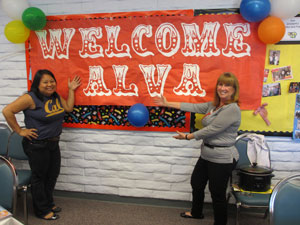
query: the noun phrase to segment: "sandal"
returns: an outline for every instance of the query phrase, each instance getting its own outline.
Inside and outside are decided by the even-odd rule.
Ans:
[[[51,210],[52,212],[57,213],[61,212],[62,210],[63,209],[57,206],[53,206]]]
[[[204,215],[202,214],[199,216],[194,216],[190,214],[192,213],[187,214],[187,212],[182,212],[180,215],[181,217],[186,218],[199,219],[203,219],[204,217]]]
[[[47,214],[44,216],[40,216],[41,219],[48,220],[55,220],[59,219],[59,215],[56,214],[51,211],[51,212]]]

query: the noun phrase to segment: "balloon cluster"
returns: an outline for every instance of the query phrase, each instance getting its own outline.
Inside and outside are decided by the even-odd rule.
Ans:
[[[10,22],[5,26],[4,33],[6,37],[10,42],[15,43],[24,43],[28,39],[30,34],[30,30],[39,30],[43,29],[46,24],[46,18],[45,14],[41,9],[34,7],[29,7],[27,0],[2,0],[1,7],[8,16],[14,20]]]
[[[149,112],[146,106],[145,107],[142,103],[138,103],[133,105],[129,108],[127,116],[130,123],[134,126],[138,127],[142,127],[148,122],[149,118]]]
[[[260,22],[258,29],[258,36],[261,41],[266,44],[274,44],[280,41],[283,37],[285,33],[285,25],[282,20],[294,17],[300,12],[300,1],[298,0],[262,0],[242,0],[240,7],[240,13],[244,19],[250,22]]]

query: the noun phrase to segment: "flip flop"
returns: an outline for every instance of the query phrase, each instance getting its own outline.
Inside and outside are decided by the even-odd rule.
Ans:
[[[39,218],[46,220],[55,220],[59,219],[59,215],[56,214],[51,211],[51,212],[47,214],[44,216],[40,216]],[[50,217],[47,217],[50,213],[54,214]]]
[[[62,210],[62,208],[57,206],[53,206],[51,210],[52,212],[57,213],[61,212]]]
[[[195,216],[186,214],[186,212],[182,212],[180,215],[181,217],[186,218],[199,219],[203,219],[204,217],[204,215],[202,214],[199,216]]]

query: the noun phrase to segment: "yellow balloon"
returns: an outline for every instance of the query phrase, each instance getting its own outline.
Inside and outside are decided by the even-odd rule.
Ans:
[[[10,42],[15,43],[24,43],[28,38],[30,34],[30,29],[29,29],[24,25],[22,21],[18,20],[14,20],[14,21],[9,22],[5,27],[4,33],[6,37]]]

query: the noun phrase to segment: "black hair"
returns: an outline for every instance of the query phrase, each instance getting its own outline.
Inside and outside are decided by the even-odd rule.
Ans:
[[[44,97],[40,92],[38,87],[39,87],[40,82],[42,77],[46,74],[51,76],[55,81],[57,84],[57,82],[54,75],[51,71],[45,69],[41,69],[36,72],[30,89],[30,92],[33,92],[42,102],[44,98]],[[58,95],[55,91],[53,94],[54,97],[58,97]]]

